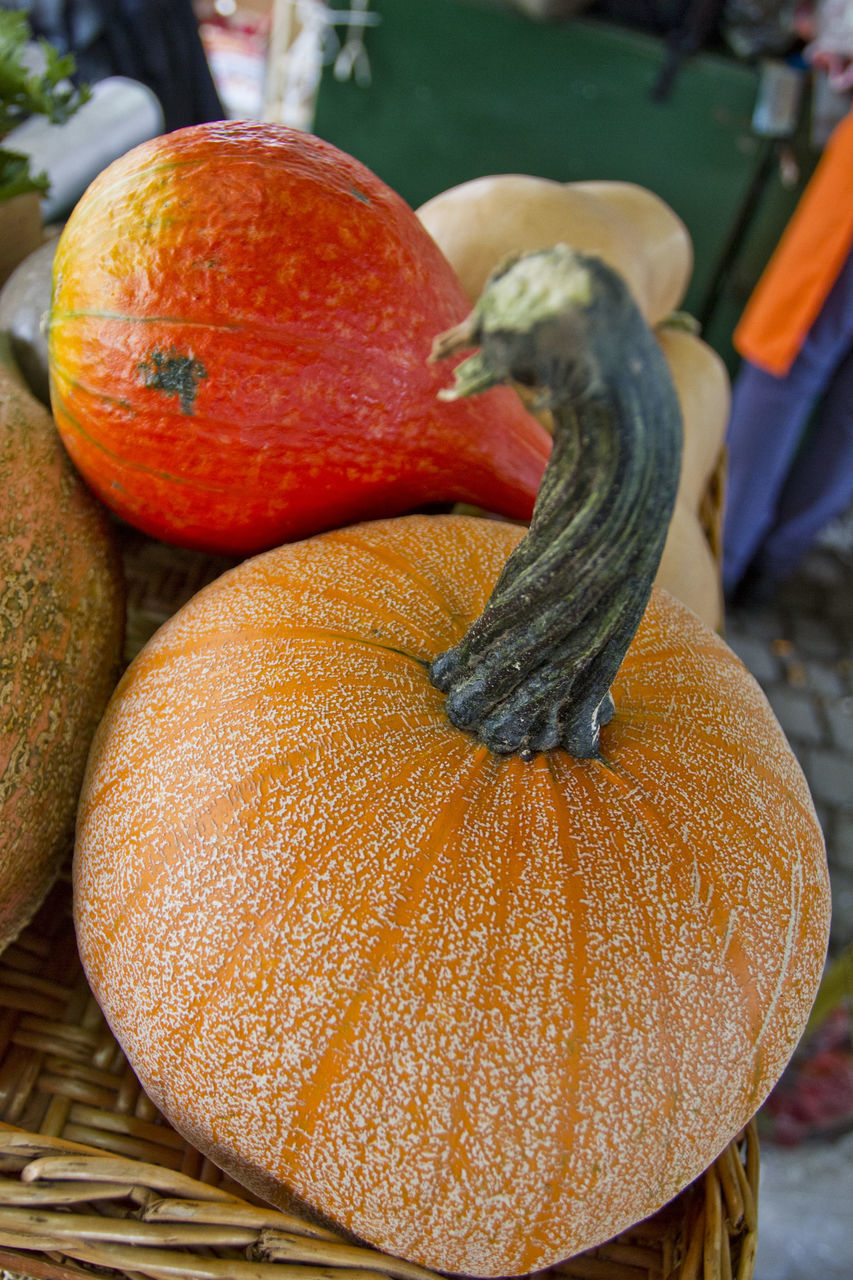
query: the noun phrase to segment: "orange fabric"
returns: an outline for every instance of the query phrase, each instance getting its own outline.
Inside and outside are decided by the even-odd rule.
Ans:
[[[734,331],[734,345],[742,356],[776,376],[783,376],[789,369],[853,245],[853,109],[835,128],[812,176]]]

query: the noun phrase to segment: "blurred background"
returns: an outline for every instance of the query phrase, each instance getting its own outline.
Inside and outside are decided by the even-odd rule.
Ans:
[[[66,124],[24,121],[8,139],[49,174],[49,191],[37,197],[48,236],[58,227],[95,173],[134,144],[169,129],[223,117],[264,119],[315,132],[365,163],[416,208],[442,191],[480,175],[522,172],[562,182],[614,178],[643,185],[664,199],[682,219],[694,244],[695,262],[684,306],[734,378],[741,362],[733,344],[734,327],[814,172],[833,127],[851,110],[850,90],[813,51],[815,14],[797,0],[355,0],[337,5],[310,0],[60,0],[1,0],[0,8],[23,10],[35,31],[75,58],[75,79],[92,85],[92,97]],[[850,1032],[853,977],[853,513],[847,510],[824,528],[792,575],[764,598],[727,602],[724,634],[766,691],[810,782],[826,836],[835,904],[828,975],[820,1021],[762,1116],[764,1166],[758,1280],[841,1280],[853,1276],[853,1055]]]

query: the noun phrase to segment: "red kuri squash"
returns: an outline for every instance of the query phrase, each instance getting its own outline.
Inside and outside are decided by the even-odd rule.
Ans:
[[[52,403],[62,437],[79,470],[108,505],[142,530],[169,541],[226,553],[246,553],[353,520],[403,511],[428,503],[467,501],[511,517],[529,518],[550,447],[546,434],[505,387],[479,403],[440,405],[435,396],[447,375],[425,362],[433,335],[468,312],[468,300],[448,263],[406,203],[356,160],[312,135],[255,121],[227,121],[189,127],[142,144],[109,166],[90,186],[71,215],[57,246],[48,332]]]
[[[510,376],[541,387],[555,418],[555,445],[530,529],[467,516],[413,515],[328,533],[249,559],[200,593],[163,628],[130,668],[100,727],[83,793],[75,867],[76,916],[81,952],[92,986],[145,1087],[178,1128],[251,1188],[282,1204],[294,1195],[363,1239],[440,1270],[494,1276],[535,1271],[607,1238],[654,1211],[707,1166],[748,1121],[782,1071],[802,1031],[821,971],[828,930],[828,885],[823,842],[805,780],[760,689],[728,647],[682,604],[651,587],[678,481],[678,402],[659,347],[617,276],[596,260],[560,249],[524,259],[493,282],[471,320],[439,343],[438,354],[481,346],[456,372],[460,393]]]

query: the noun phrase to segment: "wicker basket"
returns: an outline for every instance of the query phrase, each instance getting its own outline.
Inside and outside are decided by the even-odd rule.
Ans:
[[[348,1240],[305,1219],[269,1208],[232,1182],[178,1134],[145,1096],[88,988],[76,948],[68,875],[62,876],[30,927],[0,957],[0,1270],[12,1275],[63,1280],[85,1277],[150,1277],[180,1280],[367,1280],[382,1275],[401,1280],[431,1280],[432,1273]],[[612,1241],[553,1268],[548,1276],[600,1280],[750,1280],[757,1241],[758,1140],[751,1124],[702,1177],[657,1214]],[[128,583],[127,657],[131,656],[176,608],[235,561],[174,549],[122,528]]]

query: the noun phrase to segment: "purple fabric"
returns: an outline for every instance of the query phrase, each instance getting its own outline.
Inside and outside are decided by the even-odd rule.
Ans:
[[[853,257],[851,253],[787,376],[778,379],[744,360],[735,379],[728,432],[729,468],[723,543],[723,587],[730,596],[748,568],[776,579],[791,573],[827,522],[844,512],[853,501]]]

